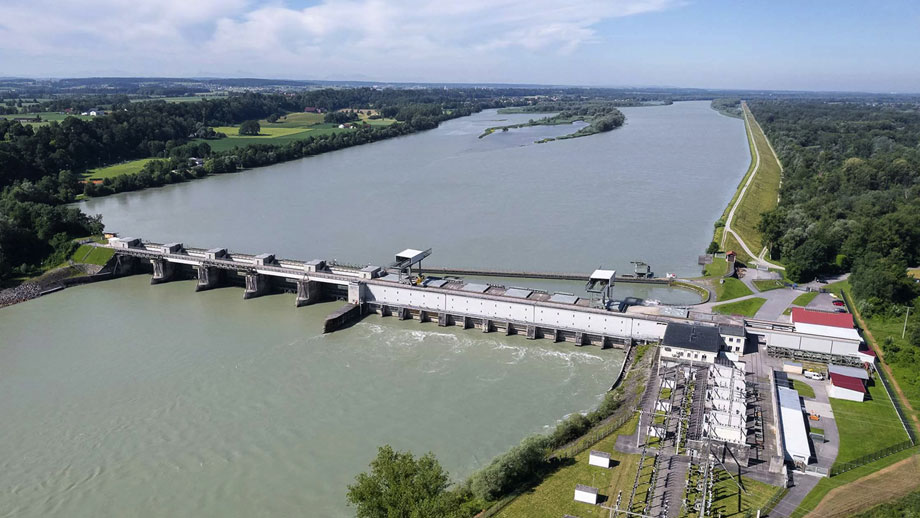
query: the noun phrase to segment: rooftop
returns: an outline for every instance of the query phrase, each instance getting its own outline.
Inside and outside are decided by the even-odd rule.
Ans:
[[[865,369],[859,368],[829,364],[828,369],[829,373],[865,380],[869,380],[869,374]]]
[[[831,382],[834,386],[859,392],[863,393],[867,392],[862,380],[860,379],[831,372],[830,375]]]
[[[809,310],[804,308],[792,308],[792,322],[836,327],[852,329],[854,327],[852,315],[848,313],[835,313]]]
[[[717,354],[720,350],[722,341],[718,328],[714,327],[673,322],[668,324],[661,345],[695,350]]]
[[[743,326],[723,324],[719,326],[719,330],[720,334],[732,336],[745,337],[745,329]]]

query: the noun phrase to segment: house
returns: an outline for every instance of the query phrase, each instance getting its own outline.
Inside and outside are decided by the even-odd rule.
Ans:
[[[667,326],[660,348],[662,360],[666,358],[697,362],[713,363],[722,347],[722,338],[718,327],[671,322]]]
[[[828,365],[829,380],[828,391],[828,396],[834,398],[861,402],[865,400],[865,395],[867,391],[865,386],[869,379],[868,373],[865,369],[835,365]]]
[[[733,325],[723,324],[719,326],[719,333],[723,340],[724,344],[724,350],[742,354],[744,354],[746,339],[745,327],[738,325]]]
[[[317,107],[311,106],[309,106],[304,108],[303,112],[306,113],[323,113],[323,109]]]
[[[94,116],[101,116],[105,115],[106,112],[102,109],[93,109],[95,110],[90,110],[87,115]]]

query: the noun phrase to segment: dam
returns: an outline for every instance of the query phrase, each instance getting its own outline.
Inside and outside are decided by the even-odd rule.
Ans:
[[[271,254],[256,255],[232,253],[223,248],[188,248],[180,243],[158,244],[131,238],[113,238],[108,245],[97,245],[114,249],[117,273],[124,274],[148,271],[152,273],[151,284],[157,284],[177,279],[197,279],[196,291],[227,285],[243,286],[246,299],[274,292],[295,292],[297,306],[312,304],[321,300],[340,299],[347,301],[347,305],[327,318],[324,331],[333,331],[368,313],[434,322],[441,326],[460,326],[466,329],[524,335],[530,339],[542,338],[603,347],[627,348],[634,344],[660,341],[671,318],[664,316],[626,313],[607,309],[610,302],[608,290],[617,279],[613,270],[598,270],[586,281],[597,297],[580,297],[570,294],[469,282],[454,278],[423,278],[411,272],[431,252],[408,249],[396,255],[396,260],[390,267],[341,265],[320,259],[308,261],[280,259]]]

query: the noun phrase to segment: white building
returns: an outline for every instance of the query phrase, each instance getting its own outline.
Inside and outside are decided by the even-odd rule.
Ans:
[[[808,464],[811,457],[811,453],[802,409],[798,392],[795,390],[783,387],[777,387],[778,398],[784,450],[786,459],[799,464]]]
[[[591,450],[589,454],[589,465],[601,467],[606,468],[610,468],[611,457],[610,453],[593,450]]]
[[[596,505],[598,496],[598,489],[596,488],[580,484],[577,484],[575,489],[574,500],[580,502]]]
[[[722,339],[718,327],[670,322],[667,326],[660,348],[660,358],[688,361],[698,363],[713,363],[721,350]]]
[[[828,365],[829,380],[829,384],[827,388],[828,396],[833,398],[861,402],[865,400],[866,388],[866,384],[869,379],[869,374],[865,369],[835,365]]]

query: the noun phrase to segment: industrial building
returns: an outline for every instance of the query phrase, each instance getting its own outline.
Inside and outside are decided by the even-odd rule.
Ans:
[[[778,401],[782,433],[782,441],[786,459],[791,461],[798,465],[807,465],[812,457],[801,403],[798,391],[783,387],[777,387]]]
[[[869,379],[869,375],[865,369],[835,365],[828,365],[829,383],[827,391],[829,397],[839,399],[861,402],[865,400],[866,391],[866,384]]]
[[[667,326],[660,348],[660,356],[662,360],[669,359],[708,363],[714,363],[722,347],[722,338],[718,327],[670,322]]]

